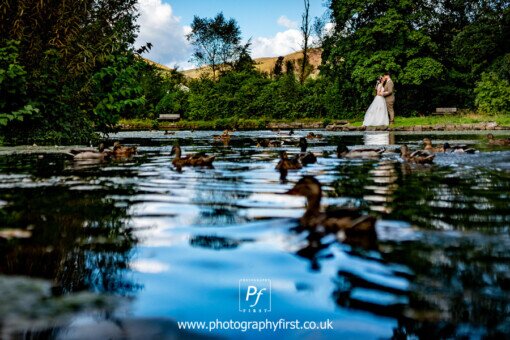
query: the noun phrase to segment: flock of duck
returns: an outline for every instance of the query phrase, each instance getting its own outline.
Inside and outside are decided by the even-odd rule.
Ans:
[[[375,227],[376,219],[372,216],[362,214],[358,209],[350,208],[339,208],[322,212],[320,204],[322,193],[321,183],[312,176],[304,176],[285,194],[303,196],[307,199],[306,211],[299,221],[300,227],[309,231],[310,238],[318,240],[324,235],[334,233],[345,243],[367,247],[373,247],[377,239]],[[423,138],[423,149],[411,152],[406,144],[400,147],[400,157],[403,162],[418,164],[432,164],[436,153],[474,153],[478,151],[465,145],[452,145],[445,143],[440,146],[434,146],[429,138]],[[285,173],[289,170],[295,170],[317,162],[317,157],[314,153],[307,151],[308,145],[307,139],[321,139],[323,135],[311,133],[304,137],[300,138],[298,142],[301,151],[291,158],[285,150],[280,152],[280,159],[275,169]],[[84,160],[89,159],[104,160],[115,157],[128,157],[136,153],[136,147],[127,147],[115,142],[112,150],[106,149],[102,143],[98,151],[80,150],[72,150],[74,160]],[[216,156],[199,153],[183,156],[182,151],[179,145],[173,145],[171,153],[174,157],[172,164],[179,169],[188,166],[212,166]],[[349,149],[345,144],[339,144],[336,149],[337,157],[347,159],[376,159],[392,151],[380,148]],[[282,141],[265,139],[261,139],[255,142],[257,147],[282,147]],[[491,145],[510,145],[510,138],[502,139],[497,139],[491,134],[487,134],[487,142]],[[222,135],[213,136],[213,139],[228,143],[232,137],[227,129]],[[286,136],[291,136],[295,133],[291,130]]]

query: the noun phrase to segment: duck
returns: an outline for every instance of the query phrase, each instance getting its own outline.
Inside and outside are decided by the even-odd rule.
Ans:
[[[354,158],[371,159],[376,159],[380,158],[382,154],[385,150],[384,148],[376,149],[369,149],[371,148],[361,149],[350,150],[343,144],[339,144],[337,147],[337,158],[346,158],[350,159]]]
[[[510,138],[496,139],[493,134],[489,133],[488,135],[487,133],[488,144],[493,145],[498,145],[502,146],[506,145],[510,145]]]
[[[299,220],[300,226],[316,231],[321,230],[326,233],[333,233],[344,232],[346,239],[358,237],[362,236],[372,240],[377,240],[375,225],[376,219],[372,216],[362,214],[358,209],[352,208],[340,208],[330,209],[325,212],[321,212],[320,206],[322,195],[322,188],[321,184],[315,177],[307,175],[303,177],[285,194],[306,197],[307,203],[305,214]]]
[[[258,139],[256,146],[259,147],[278,147],[282,146],[283,142],[281,141],[272,140],[266,139],[260,139],[259,141]]]
[[[424,138],[423,141],[424,146],[424,150],[429,152],[436,153],[441,153],[445,152],[444,146],[440,147],[434,147],[432,144],[431,140],[428,138]]]
[[[457,153],[464,153],[473,154],[477,152],[477,150],[466,145],[457,145],[451,146],[447,141],[443,146],[444,152]]]
[[[420,164],[432,164],[433,160],[434,160],[435,156],[434,154],[426,150],[419,150],[412,153],[411,154],[407,145],[402,145],[401,148],[401,155],[402,159],[406,162]]]
[[[108,150],[106,150],[104,145],[105,144],[101,143],[98,148],[98,151],[92,151],[88,150],[84,151],[77,149],[75,149],[71,150],[71,154],[73,155],[73,159],[78,161],[83,160],[98,160],[100,161],[105,160],[111,157],[112,155],[112,151]]]
[[[224,130],[222,134],[220,135],[213,135],[213,138],[214,140],[229,141],[231,137],[229,133],[229,130]]]
[[[117,157],[128,157],[132,155],[137,153],[137,148],[136,146],[130,147],[122,146],[117,140],[114,144],[113,149],[113,155]]]
[[[280,160],[277,165],[275,169],[278,170],[292,170],[301,169],[302,165],[299,160],[299,156],[292,159],[289,159],[286,151],[281,151],[280,154]]]
[[[321,134],[316,134],[313,132],[309,132],[306,137],[308,139],[322,139],[323,137],[323,135]]]
[[[311,152],[306,152],[308,145],[306,138],[302,137],[299,141],[299,145],[301,149],[301,153],[299,155],[299,159],[302,165],[304,165],[313,164],[317,162],[317,157]]]
[[[293,129],[289,129],[291,130],[288,132],[281,132],[278,128],[277,133],[280,135],[287,136],[291,136],[295,134],[295,133]]]
[[[199,153],[183,157],[182,158],[182,153],[181,149],[179,145],[174,145],[171,151],[171,155],[176,155],[172,162],[173,165],[179,168],[185,166],[211,166],[216,156],[209,156],[204,153]]]

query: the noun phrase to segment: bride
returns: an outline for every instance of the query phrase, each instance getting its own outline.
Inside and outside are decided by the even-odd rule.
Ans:
[[[379,77],[377,82],[376,89],[377,94],[372,103],[366,112],[363,123],[363,126],[385,126],[389,125],[389,120],[386,102],[383,96],[384,88],[382,80],[384,78]]]

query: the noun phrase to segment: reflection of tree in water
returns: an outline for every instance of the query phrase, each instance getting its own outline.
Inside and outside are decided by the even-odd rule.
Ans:
[[[226,225],[244,222],[246,219],[238,214],[240,208],[235,204],[240,200],[249,197],[249,193],[241,188],[244,182],[240,178],[230,177],[224,177],[221,173],[216,173],[204,186],[204,182],[199,182],[194,189],[194,195],[191,201],[200,207],[200,215],[194,223],[205,225]],[[227,190],[224,185],[229,187]]]
[[[488,238],[481,235],[448,238],[434,231],[419,242],[396,244],[386,257],[406,264],[416,272],[412,287],[409,305],[399,323],[399,334],[415,334],[421,337],[444,338],[458,337],[474,331],[493,337],[503,334],[510,335],[510,259],[508,252],[510,241],[509,235]]]
[[[480,230],[496,232],[502,228],[508,227],[510,212],[508,208],[508,185],[510,181],[508,174],[487,170],[460,168],[435,168],[414,169],[410,171],[403,168],[397,183],[399,187],[395,194],[395,198],[392,204],[393,211],[390,218],[410,221],[429,229]]]
[[[387,203],[392,209],[389,219],[409,221],[425,229],[417,233],[412,241],[380,241],[378,251],[342,246],[347,256],[339,267],[334,280],[336,287],[332,297],[339,306],[367,311],[371,313],[393,317],[400,322],[393,335],[397,338],[416,336],[422,338],[454,338],[476,333],[490,337],[507,337],[510,333],[510,267],[508,225],[510,214],[507,203],[509,174],[487,170],[396,165],[391,171],[395,191],[390,192],[394,200]],[[362,200],[372,184],[371,169],[377,169],[372,162],[356,166],[339,168],[341,179],[333,183],[336,192],[330,194]],[[316,241],[305,246],[296,254],[310,260],[313,269],[320,270],[322,260],[330,254],[335,243],[326,244]],[[456,230],[455,234],[445,233],[444,228]]]
[[[9,275],[20,275],[50,279],[55,283],[61,292],[71,292],[83,290],[121,294],[125,295],[136,289],[135,285],[124,277],[132,248],[136,241],[130,229],[126,227],[126,208],[116,206],[113,201],[104,198],[104,192],[74,191],[60,187],[28,189],[16,188],[9,192],[0,192],[0,198],[10,203],[0,211],[1,226],[7,228],[30,229],[33,236],[27,239],[0,240],[0,272]]]

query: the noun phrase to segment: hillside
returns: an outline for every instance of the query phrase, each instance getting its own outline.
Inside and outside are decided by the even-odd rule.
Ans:
[[[255,59],[254,59],[256,67],[259,71],[267,73],[271,73],[276,61],[277,61],[278,57],[264,57]],[[313,67],[312,77],[318,75],[318,67],[321,63],[321,49],[310,49],[309,54],[310,58],[309,59],[310,63]],[[197,78],[205,72],[210,72],[210,67],[203,67],[201,68],[182,71],[185,76],[189,78]],[[298,69],[298,62],[302,57],[302,51],[298,51],[284,56],[284,65],[287,60],[292,60],[295,64],[296,72]]]

